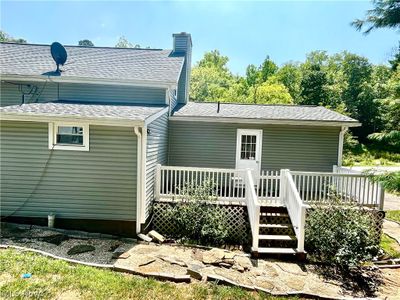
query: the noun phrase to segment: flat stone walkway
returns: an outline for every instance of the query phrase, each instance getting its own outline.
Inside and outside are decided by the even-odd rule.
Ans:
[[[194,278],[204,281],[230,282],[249,289],[262,290],[277,295],[283,295],[297,292],[301,292],[333,299],[345,297],[346,293],[342,288],[342,283],[332,280],[328,280],[318,273],[316,267],[312,265],[268,259],[251,260],[247,254],[240,251],[230,251],[214,248],[210,250],[178,246],[140,243],[124,253],[126,258],[117,260],[115,266],[140,271],[138,272],[178,275],[190,274]]]

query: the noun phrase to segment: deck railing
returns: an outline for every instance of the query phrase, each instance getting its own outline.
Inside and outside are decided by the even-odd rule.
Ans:
[[[258,198],[261,204],[270,205],[277,205],[281,204],[280,189],[281,191],[281,180],[280,171],[268,170],[262,170],[257,184],[256,191]]]
[[[282,197],[285,205],[288,211],[289,216],[293,226],[297,240],[297,252],[304,252],[305,226],[305,221],[307,205],[303,202],[296,187],[291,174],[289,170],[281,170],[282,182]]]
[[[254,188],[255,184],[253,178],[251,170],[246,170],[245,176],[246,204],[248,212],[249,218],[252,234],[252,251],[258,252],[259,234],[259,227],[260,207],[260,203],[257,196]]]
[[[190,191],[200,188],[205,192],[210,192],[208,196],[213,197],[220,201],[229,201],[244,202],[245,198],[245,193],[244,170],[213,168],[201,168],[173,166],[165,166],[157,165],[156,172],[156,199],[162,198],[165,199],[179,199],[185,197]]]
[[[315,203],[325,203],[331,201],[335,198],[344,203],[351,202],[364,206],[373,207],[383,209],[383,190],[379,183],[371,181],[366,175],[362,174],[325,173],[325,172],[291,172],[295,185],[303,202],[310,204]]]

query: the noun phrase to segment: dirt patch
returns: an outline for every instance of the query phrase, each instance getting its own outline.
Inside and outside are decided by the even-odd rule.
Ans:
[[[383,299],[400,299],[400,268],[396,268],[398,269],[381,269],[383,280],[383,282],[379,290],[379,297]]]

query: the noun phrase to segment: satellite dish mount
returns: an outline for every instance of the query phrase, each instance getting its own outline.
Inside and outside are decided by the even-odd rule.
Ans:
[[[57,68],[55,72],[58,74],[62,73],[61,72],[60,67],[61,64],[63,66],[65,63],[67,59],[67,54],[66,50],[60,43],[56,42],[53,42],[51,46],[51,53],[52,57],[56,64]]]

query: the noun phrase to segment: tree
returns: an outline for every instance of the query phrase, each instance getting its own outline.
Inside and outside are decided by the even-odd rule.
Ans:
[[[91,41],[87,39],[83,39],[85,40],[80,40],[78,43],[79,46],[81,46],[94,47],[94,43]]]
[[[400,64],[400,43],[399,41],[399,45],[394,55],[393,54],[393,59],[389,60],[390,66],[391,64],[392,71],[396,71],[396,70]]]
[[[293,99],[294,103],[299,104],[301,101],[301,88],[302,74],[299,65],[294,63],[286,63],[280,68],[279,68],[274,77],[276,81],[282,84],[287,88],[289,93]],[[272,80],[274,79],[269,79]]]
[[[367,27],[363,34],[368,34],[373,30],[379,28],[389,28],[400,29],[400,0],[373,0],[374,8],[367,11],[365,19],[357,19],[351,23],[357,30],[361,31],[365,27]]]
[[[14,38],[9,35],[5,32],[1,30],[0,31],[0,42],[10,42],[22,44],[26,44],[28,42],[24,39],[20,38]]]
[[[283,84],[277,83],[263,82],[265,83],[251,87],[249,91],[249,96],[248,101],[257,104],[293,104],[293,100],[289,93],[287,88]]]
[[[319,64],[314,63],[304,68],[303,74],[301,82],[301,104],[312,105],[322,105],[326,103],[328,98],[328,94],[326,88],[328,82],[326,73]]]
[[[221,55],[218,49],[210,52],[206,52],[203,58],[193,67],[191,77],[191,99],[199,101],[228,101],[235,102],[237,99],[227,99],[237,93],[231,88],[238,79],[235,79],[228,69],[227,64],[229,60],[228,57]],[[239,86],[235,86],[236,90],[240,90]]]
[[[140,48],[140,45],[138,44],[134,44],[130,42],[125,38],[127,37],[121,36],[118,41],[115,47],[120,48]]]
[[[261,74],[261,78],[263,82],[267,81],[268,78],[276,73],[278,69],[278,66],[271,60],[269,56],[268,55],[259,68]]]

